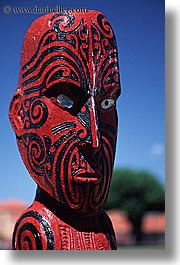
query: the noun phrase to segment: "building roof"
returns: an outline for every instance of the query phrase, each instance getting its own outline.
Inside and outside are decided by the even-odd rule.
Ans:
[[[16,200],[11,199],[13,200],[0,201],[0,211],[4,210],[6,211],[23,210],[27,208],[27,204],[25,202],[18,200],[14,199]]]
[[[144,216],[142,225],[142,229],[144,233],[164,233],[165,231],[165,215],[164,213],[160,213],[156,212],[158,213],[148,213]]]
[[[113,210],[108,210],[107,213],[111,220],[114,228],[115,232],[119,232],[125,234],[131,233],[132,231],[132,224],[130,222],[126,213],[117,209],[111,209]]]
[[[142,232],[145,233],[164,233],[165,231],[165,215],[164,213],[156,212],[149,212],[144,215],[142,223]],[[114,229],[116,233],[127,234],[131,233],[133,229],[131,222],[130,222],[126,213],[117,209],[111,209],[113,210],[108,210],[107,213],[109,216],[112,222]]]

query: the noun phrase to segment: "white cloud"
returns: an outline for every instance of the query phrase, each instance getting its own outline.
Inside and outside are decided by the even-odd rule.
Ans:
[[[155,143],[151,146],[150,151],[151,156],[157,156],[155,157],[160,156],[164,153],[164,145],[159,143]]]

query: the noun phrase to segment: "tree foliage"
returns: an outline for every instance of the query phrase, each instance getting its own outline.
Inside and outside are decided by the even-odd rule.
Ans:
[[[107,209],[117,208],[122,210],[127,213],[129,218],[133,225],[137,241],[141,241],[141,224],[143,216],[146,211],[165,211],[165,197],[164,188],[154,175],[146,171],[137,171],[129,169],[116,169],[113,174],[113,176],[108,198],[106,203],[104,207],[107,211]]]

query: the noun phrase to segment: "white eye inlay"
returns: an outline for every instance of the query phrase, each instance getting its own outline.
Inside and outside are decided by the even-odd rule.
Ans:
[[[71,108],[73,107],[74,103],[74,101],[69,97],[63,94],[59,94],[57,97],[57,101],[63,106],[70,109]]]
[[[101,107],[104,109],[108,109],[112,107],[115,103],[115,100],[108,98],[109,99],[104,99],[101,103]]]

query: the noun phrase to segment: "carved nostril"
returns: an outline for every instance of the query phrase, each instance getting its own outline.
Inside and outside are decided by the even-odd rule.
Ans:
[[[79,149],[82,153],[83,154],[87,156],[92,157],[92,155],[96,154],[99,150],[101,145],[100,146],[100,143],[98,147],[93,147],[91,143],[85,142],[84,143],[80,143],[78,147]]]

